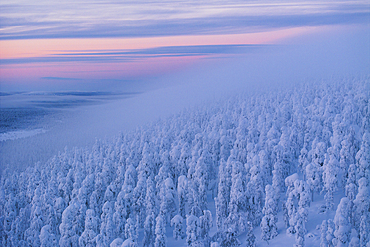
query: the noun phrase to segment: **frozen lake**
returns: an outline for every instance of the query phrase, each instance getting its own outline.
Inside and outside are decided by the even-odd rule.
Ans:
[[[0,98],[1,105],[0,108],[0,141],[10,140],[27,137],[48,131],[50,127],[63,121],[66,116],[77,109],[83,106],[104,104],[110,101],[130,97],[138,93],[93,92],[71,91],[66,92],[32,92],[10,93],[1,93]]]
[[[7,165],[14,167],[19,167],[39,161],[44,161],[62,150],[67,146],[71,147],[76,146],[87,146],[92,143],[95,137],[92,135],[88,138],[86,134],[89,130],[89,126],[95,125],[86,115],[102,114],[97,112],[100,106],[127,99],[138,95],[138,93],[75,91],[67,91],[63,92],[31,92],[1,93],[0,98],[0,163],[1,169]]]

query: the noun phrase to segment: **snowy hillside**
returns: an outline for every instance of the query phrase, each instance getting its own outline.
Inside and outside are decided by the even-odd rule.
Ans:
[[[253,96],[239,95],[228,100],[182,112],[167,119],[158,121],[129,133],[124,133],[108,144],[98,140],[92,150],[76,148],[62,152],[45,163],[29,164],[23,172],[5,169],[1,175],[0,196],[0,246],[206,246],[298,246],[370,246],[370,78],[348,79],[331,83],[309,84],[285,91],[262,93]]]

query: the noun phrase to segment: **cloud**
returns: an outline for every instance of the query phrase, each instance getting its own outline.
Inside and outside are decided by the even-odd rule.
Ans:
[[[190,56],[208,55],[215,54],[240,54],[241,52],[268,46],[271,45],[195,45],[191,46],[169,46],[159,47],[144,49],[139,49],[115,51],[93,52],[82,52],[66,53],[56,54],[62,56],[81,56],[114,55],[142,55],[169,56],[183,56],[181,55]]]
[[[5,65],[17,64],[36,63],[67,62],[97,62],[101,63],[108,62],[110,63],[115,62],[131,62],[137,60],[152,58],[186,57],[199,56],[229,55],[232,54],[244,54],[248,52],[252,52],[263,47],[270,47],[274,45],[199,45],[195,46],[171,46],[142,49],[123,50],[105,51],[93,51],[85,52],[81,51],[64,53],[59,53],[48,56],[42,57],[16,58],[10,59],[0,59],[0,64]],[[51,77],[44,77],[41,79],[58,80],[77,80],[73,78]]]
[[[69,80],[67,81],[74,80],[82,80],[78,78],[74,78],[58,77],[41,77],[41,79],[48,80],[62,80],[64,81]]]
[[[335,2],[313,1],[309,2],[301,1],[288,2],[276,1],[257,2],[253,1],[199,1],[136,1],[132,2],[98,1],[89,2],[81,1],[39,1],[21,0],[16,4],[0,3],[1,12],[0,17],[0,39],[56,38],[126,37],[137,37],[206,34],[216,34],[250,32],[263,29],[339,24],[368,23],[370,15],[369,1],[345,1]]]

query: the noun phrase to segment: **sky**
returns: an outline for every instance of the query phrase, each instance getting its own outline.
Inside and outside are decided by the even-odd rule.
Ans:
[[[49,0],[45,1],[15,0],[10,1],[0,0],[0,91],[51,90],[91,89],[98,90],[106,90],[118,87],[125,91],[139,91],[143,89],[143,81],[178,72],[191,67],[196,67],[211,61],[221,61],[226,58],[244,56],[266,47],[286,45],[292,40],[298,43],[314,34],[320,34],[333,30],[346,30],[362,28],[365,40],[369,38],[370,1],[217,1],[213,0],[155,1],[62,1]]]

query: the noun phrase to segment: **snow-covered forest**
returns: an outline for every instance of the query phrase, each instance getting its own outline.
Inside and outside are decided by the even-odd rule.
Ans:
[[[321,220],[314,228],[319,234],[313,237],[319,246],[370,246],[370,105],[369,76],[361,79],[344,79],[329,83],[306,84],[277,92],[258,93],[252,96],[244,94],[213,104],[187,110],[168,118],[120,135],[112,142],[97,141],[92,149],[82,148],[67,149],[45,163],[25,164],[24,171],[14,171],[8,167],[2,172],[0,190],[0,246],[127,246],[161,247],[173,245],[184,246],[261,246],[271,242],[281,234],[294,241],[296,247],[307,246],[307,228],[311,218],[318,215]],[[318,208],[312,209],[313,203],[320,204]]]

